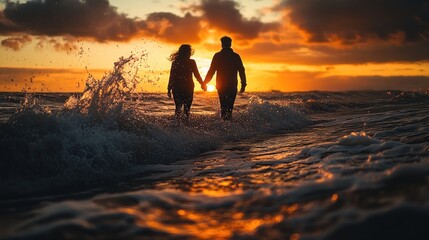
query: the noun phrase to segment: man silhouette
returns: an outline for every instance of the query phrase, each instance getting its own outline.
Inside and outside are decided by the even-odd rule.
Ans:
[[[241,84],[241,93],[245,91],[246,85],[246,78],[245,69],[239,54],[235,53],[231,47],[232,40],[229,36],[225,36],[220,39],[222,44],[222,50],[214,55],[211,64],[210,68],[204,80],[204,87],[209,82],[210,82],[215,72],[217,72],[216,79],[216,86],[220,102],[221,112],[221,118],[224,120],[230,120],[232,117],[232,112],[237,92],[238,79],[237,78],[237,72],[239,73]]]

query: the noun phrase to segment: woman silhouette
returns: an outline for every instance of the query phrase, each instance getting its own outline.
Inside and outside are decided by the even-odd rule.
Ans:
[[[200,84],[204,83],[203,82],[198,70],[195,60],[190,58],[193,54],[193,50],[190,45],[186,44],[182,44],[179,48],[179,50],[175,52],[170,55],[169,59],[172,63],[169,80],[168,87],[168,91],[167,95],[171,98],[171,92],[172,92],[176,108],[175,109],[175,115],[177,120],[183,120],[187,123],[189,121],[190,109],[193,101],[194,85],[192,73]],[[182,109],[183,106],[183,112],[186,118],[183,118]]]

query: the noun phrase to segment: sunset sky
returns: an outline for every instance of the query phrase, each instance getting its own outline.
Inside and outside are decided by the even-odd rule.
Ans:
[[[204,78],[213,54],[220,49],[220,37],[227,35],[233,38],[233,49],[241,55],[247,72],[249,91],[268,91],[272,90],[293,91],[326,90],[334,91],[399,89],[404,90],[425,90],[429,88],[429,0],[245,0],[238,1],[224,0],[196,0],[192,1],[174,0],[48,0],[22,1],[0,1],[0,91],[82,91],[88,72],[99,78],[111,69],[120,56],[145,53],[145,64],[139,70],[139,74],[144,80],[140,88],[144,91],[155,92],[166,92],[170,64],[167,57],[183,43],[191,43],[195,50],[194,57]]]

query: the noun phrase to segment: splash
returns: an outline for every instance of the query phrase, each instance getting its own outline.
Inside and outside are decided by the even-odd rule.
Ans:
[[[113,72],[108,73],[100,80],[95,79],[91,74],[87,79],[85,88],[80,97],[72,96],[68,99],[64,105],[64,109],[70,112],[82,114],[97,122],[106,120],[107,119],[115,119],[120,116],[130,115],[126,113],[133,112],[133,107],[127,107],[125,103],[129,97],[136,93],[137,86],[143,80],[138,77],[138,71],[147,54],[143,52],[140,56],[132,55],[126,58],[122,57],[118,61],[114,63],[114,67]]]
[[[49,114],[52,112],[49,110],[50,109],[43,106],[35,95],[30,93],[27,93],[25,96],[24,100],[21,102],[20,107],[17,112],[33,111],[34,113],[39,114]]]
[[[24,99],[20,102],[20,106],[17,110],[15,114],[14,114],[8,119],[7,123],[12,124],[17,126],[21,124],[22,122],[26,122],[29,121],[34,123],[35,119],[39,119],[50,115],[51,113],[50,109],[46,107],[44,107],[40,101],[35,95],[30,93],[26,93]]]

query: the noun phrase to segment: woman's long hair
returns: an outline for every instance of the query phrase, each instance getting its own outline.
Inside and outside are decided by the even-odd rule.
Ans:
[[[179,48],[179,50],[171,54],[169,58],[168,59],[173,62],[174,61],[182,59],[188,59],[193,55],[194,51],[191,46],[192,45],[186,44],[182,44]]]

